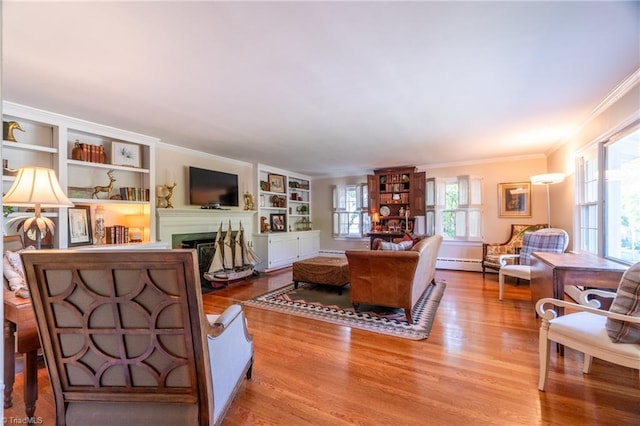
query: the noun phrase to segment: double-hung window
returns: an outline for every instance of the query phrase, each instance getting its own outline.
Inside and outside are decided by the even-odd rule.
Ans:
[[[640,260],[640,123],[636,123],[594,147],[581,153],[577,158],[578,194],[576,201],[577,215],[577,246],[579,250],[596,253],[601,256],[631,264]]]
[[[366,184],[348,184],[346,185],[335,185],[333,191],[333,234],[334,238],[361,238],[370,228],[370,219],[368,215],[368,193]]]
[[[427,209],[426,214],[427,233],[430,235],[439,234],[446,240],[478,241],[482,239],[482,179],[466,175],[447,178],[428,178],[426,188]]]

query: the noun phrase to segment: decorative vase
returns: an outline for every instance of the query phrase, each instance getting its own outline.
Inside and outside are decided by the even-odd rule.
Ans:
[[[79,140],[76,139],[76,140],[74,144],[74,148],[72,150],[72,159],[75,160],[86,161],[85,154],[80,144]]]
[[[104,243],[103,240],[105,236],[104,211],[104,207],[101,205],[97,205],[95,212],[95,228],[94,232],[95,238],[95,244],[100,245]]]

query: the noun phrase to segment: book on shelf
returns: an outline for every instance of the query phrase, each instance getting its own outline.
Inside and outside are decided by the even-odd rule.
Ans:
[[[125,244],[129,242],[129,228],[125,226],[121,225],[114,225],[105,227],[106,240],[106,244]]]

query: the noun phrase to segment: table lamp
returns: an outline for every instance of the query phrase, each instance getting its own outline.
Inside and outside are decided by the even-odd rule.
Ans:
[[[373,225],[373,230],[374,232],[378,231],[377,223],[378,224],[380,220],[379,212],[374,212],[372,216],[372,220],[374,227]]]
[[[41,216],[41,208],[73,207],[73,203],[65,195],[56,177],[54,170],[41,167],[25,167],[19,169],[13,184],[3,199],[3,205],[22,207],[35,207],[34,217],[16,217],[6,223],[9,224],[18,220],[24,220],[22,230],[26,237],[36,241],[36,248],[40,250],[42,242],[48,231],[53,235],[55,227],[54,223],[51,219]]]
[[[143,242],[144,229],[148,224],[148,215],[125,215],[125,221],[129,229],[129,242]]]
[[[550,204],[549,185],[559,183],[563,181],[566,176],[562,173],[550,173],[546,174],[543,174],[531,176],[530,181],[535,185],[546,185],[547,197],[547,208],[548,224],[548,228],[552,227],[551,226],[550,213]]]

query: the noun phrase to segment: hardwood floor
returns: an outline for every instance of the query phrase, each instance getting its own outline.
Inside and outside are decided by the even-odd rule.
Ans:
[[[583,376],[581,369],[582,355],[567,348],[564,358],[552,353],[550,374],[546,392],[538,392],[538,323],[534,316],[528,284],[506,284],[504,302],[498,301],[497,275],[489,274],[484,281],[481,274],[438,270],[435,278],[448,282],[429,339],[421,341],[411,341],[245,306],[255,345],[255,361],[252,380],[245,382],[225,418],[224,425],[348,425],[397,425],[420,424],[444,425],[485,424],[508,425],[567,425],[580,424],[621,425],[640,424],[640,387],[638,371],[595,360],[591,374]],[[205,312],[219,312],[227,306],[284,285],[292,281],[289,269],[249,282],[244,282],[204,296]],[[54,410],[46,370],[39,369],[39,396],[36,412],[44,425],[54,424]],[[20,373],[16,379],[13,407],[4,411],[6,418],[23,419],[22,378]]]

